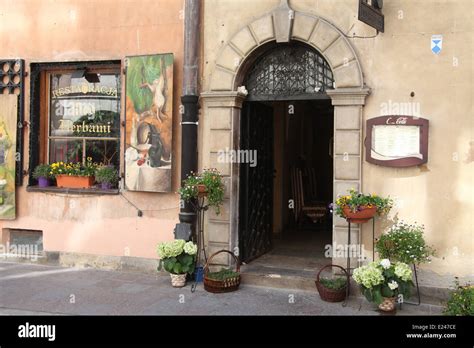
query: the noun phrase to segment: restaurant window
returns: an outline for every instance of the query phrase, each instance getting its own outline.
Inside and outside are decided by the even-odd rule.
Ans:
[[[86,67],[73,70],[55,71],[46,71],[45,80],[47,87],[47,144],[47,161],[51,163],[59,161],[68,162],[84,162],[90,157],[94,162],[120,166],[120,76],[119,69],[110,68],[90,68]]]

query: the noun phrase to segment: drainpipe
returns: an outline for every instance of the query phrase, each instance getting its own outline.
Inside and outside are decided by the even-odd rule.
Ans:
[[[200,14],[201,0],[185,0],[184,46],[184,55],[183,84],[181,100],[182,105],[181,110],[182,119],[181,122],[181,132],[182,136],[181,145],[181,181],[185,179],[190,172],[197,172],[197,145],[198,123],[198,81],[200,22]],[[194,223],[196,215],[191,205],[187,203],[180,209],[179,217],[180,223],[187,223],[186,227],[191,227]]]

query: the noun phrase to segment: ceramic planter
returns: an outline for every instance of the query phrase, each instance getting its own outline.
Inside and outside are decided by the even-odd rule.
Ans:
[[[109,190],[112,189],[112,184],[107,182],[102,182],[101,185],[101,189],[105,190]]]
[[[61,175],[56,175],[57,187],[66,188],[91,188],[95,180],[93,176],[83,176]]]
[[[366,223],[368,221],[375,215],[377,210],[375,206],[368,208],[370,207],[363,206],[359,208],[361,209],[353,213],[350,208],[351,207],[345,206],[343,209],[344,216],[349,219],[351,223],[362,224],[362,223]]]
[[[51,186],[49,184],[49,179],[45,177],[39,177],[38,180],[38,186],[42,188],[47,187]]]
[[[171,279],[171,283],[173,287],[184,287],[186,283],[186,274],[174,274],[170,273]]]
[[[378,306],[381,311],[387,312],[391,312],[396,311],[396,297],[384,297],[384,299],[382,303]]]

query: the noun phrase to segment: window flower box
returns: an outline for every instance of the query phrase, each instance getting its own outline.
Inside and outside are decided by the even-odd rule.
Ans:
[[[57,187],[66,188],[91,188],[94,183],[95,180],[93,176],[85,176],[63,175],[56,175],[56,177]]]

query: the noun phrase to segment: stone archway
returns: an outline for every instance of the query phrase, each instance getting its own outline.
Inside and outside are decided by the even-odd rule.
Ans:
[[[220,249],[236,250],[238,245],[239,165],[231,163],[218,163],[218,151],[226,149],[238,150],[240,142],[240,111],[246,95],[245,88],[240,87],[248,67],[258,56],[259,48],[272,41],[279,43],[297,40],[317,49],[330,65],[335,81],[335,89],[327,91],[334,106],[334,196],[346,193],[349,188],[359,189],[361,185],[362,151],[362,107],[370,90],[364,86],[360,64],[353,48],[341,31],[325,19],[314,15],[293,11],[288,5],[286,0],[282,0],[281,5],[271,12],[250,23],[237,32],[222,48],[215,63],[206,91],[201,94],[201,127],[202,145],[200,155],[200,168],[214,167],[219,169],[226,178],[226,199],[220,216],[210,213],[206,222],[206,243],[210,254]],[[335,217],[333,227],[333,244],[347,244],[347,223],[339,217]],[[353,227],[351,241],[360,241],[360,230]],[[332,259],[335,263],[345,265],[345,259]],[[218,263],[227,264],[231,261],[224,256]]]

